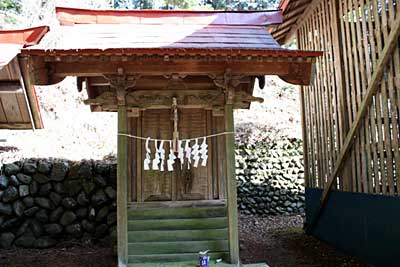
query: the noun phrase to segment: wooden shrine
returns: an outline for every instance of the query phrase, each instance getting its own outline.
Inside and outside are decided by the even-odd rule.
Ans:
[[[87,90],[88,99],[84,102],[95,112],[118,112],[118,179],[117,183],[118,205],[118,250],[119,266],[136,266],[148,262],[195,262],[199,251],[209,250],[212,258],[223,258],[232,263],[239,262],[234,144],[234,130],[233,109],[249,108],[252,101],[263,101],[253,95],[253,86],[257,80],[263,87],[264,75],[279,75],[282,79],[295,84],[306,85],[310,84],[314,61],[322,53],[282,49],[268,33],[266,27],[280,23],[282,18],[278,11],[254,12],[152,11],[85,10],[64,8],[57,8],[57,17],[61,26],[47,34],[39,44],[25,49],[21,56],[26,62],[31,74],[31,80],[37,85],[48,85],[60,82],[67,76],[77,76],[78,90]],[[195,167],[196,152],[187,154],[187,149],[196,150],[204,161]],[[180,148],[189,140],[184,160],[179,159]],[[170,155],[176,156],[171,169],[168,164]],[[161,140],[165,140],[162,154],[159,150]],[[160,161],[153,165],[155,158],[164,153]],[[195,144],[202,145],[202,151],[194,149]]]
[[[306,231],[340,249],[364,260],[371,266],[399,266],[396,255],[400,254],[400,249],[392,245],[400,239],[400,232],[391,230],[397,228],[400,188],[400,15],[399,0],[282,0],[279,5],[284,17],[284,22],[270,33],[281,44],[289,43],[296,37],[298,49],[310,49],[324,51],[324,55],[316,60],[317,75],[311,85],[301,87],[303,142],[306,194]]]

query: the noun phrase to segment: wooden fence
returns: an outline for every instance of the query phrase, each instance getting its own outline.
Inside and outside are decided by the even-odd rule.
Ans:
[[[299,49],[324,51],[324,56],[318,59],[316,66],[316,76],[312,86],[302,88],[302,104],[304,136],[306,185],[316,189],[329,187],[331,181],[333,188],[345,191],[391,195],[398,195],[400,190],[400,156],[399,143],[400,121],[400,41],[399,37],[400,11],[400,0],[325,0],[319,2],[305,18],[297,31],[297,40]]]

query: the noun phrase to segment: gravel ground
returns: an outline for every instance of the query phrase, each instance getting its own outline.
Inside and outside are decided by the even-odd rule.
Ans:
[[[302,222],[302,216],[290,216],[286,217],[278,216],[262,217],[240,216],[240,252],[243,263],[256,263],[265,262],[272,267],[364,267],[368,266],[353,258],[352,258],[313,238],[305,235],[301,230]],[[112,267],[117,266],[117,259],[112,249],[99,247],[84,248],[80,247],[64,247],[42,250],[30,249],[0,250],[0,266],[15,267],[77,267]]]
[[[85,248],[77,247],[67,248],[57,248],[41,250],[35,249],[0,250],[0,266],[9,267],[85,267],[117,267],[117,259],[112,249],[108,248],[95,247],[91,248]]]

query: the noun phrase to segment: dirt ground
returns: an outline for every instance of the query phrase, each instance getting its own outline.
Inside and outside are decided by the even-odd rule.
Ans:
[[[248,263],[265,262],[271,267],[368,267],[359,260],[344,254],[330,246],[310,236],[305,235],[302,230],[303,220],[301,216],[290,216],[286,217],[280,216],[263,217],[241,216],[239,225],[240,231],[240,253],[243,263]]]
[[[272,267],[365,267],[368,266],[355,259],[348,256],[319,241],[314,238],[307,236],[301,231],[302,219],[300,216],[281,217],[268,217],[262,218],[258,217],[240,216],[240,240],[241,258],[244,263],[254,263],[265,262]],[[43,250],[29,250],[25,249],[7,250],[0,250],[0,267],[6,267],[95,267],[117,267],[117,259],[111,248],[93,247],[88,248],[63,246],[58,248]]]

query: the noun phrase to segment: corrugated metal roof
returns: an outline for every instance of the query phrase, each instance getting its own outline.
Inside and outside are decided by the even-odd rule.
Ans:
[[[316,51],[304,51],[284,49],[275,41],[268,31],[266,26],[273,24],[280,23],[282,18],[280,12],[232,12],[214,11],[210,12],[194,11],[160,11],[148,10],[144,11],[126,10],[94,10],[63,8],[57,8],[56,11],[60,24],[47,33],[39,44],[22,50],[21,52],[29,55],[52,56],[56,55],[61,57],[50,57],[45,60],[56,60],[63,64],[68,64],[62,56],[67,55],[70,62],[82,56],[114,55],[119,56],[140,55],[149,55],[161,57],[179,55],[201,56],[218,55],[228,57],[232,56],[239,61],[245,58],[249,61],[254,56],[260,56],[260,60],[271,57],[271,61],[280,62],[287,67],[293,66],[290,75],[280,77],[294,83],[303,84],[309,80],[310,73],[302,73],[299,63],[304,64],[304,69],[309,69],[313,62],[311,58],[319,56],[323,53]],[[265,67],[260,65],[257,74],[274,74],[274,71],[265,72]],[[48,84],[54,82],[44,78],[41,84]],[[78,73],[83,76],[84,69]],[[96,69],[97,73],[105,73]],[[42,56],[36,59],[44,60]],[[86,70],[86,65],[81,66]]]
[[[145,11],[103,10],[93,10],[62,8],[56,8],[57,16],[60,22],[61,26],[48,33],[39,44],[31,47],[27,50],[41,50],[46,51],[50,50],[71,51],[81,52],[85,50],[96,49],[102,50],[117,49],[136,49],[189,49],[210,50],[216,49],[255,50],[280,50],[281,48],[268,32],[265,26],[281,22],[282,17],[278,11],[268,12],[212,12],[190,11],[159,11],[149,10]]]
[[[234,49],[282,49],[279,45],[262,26],[226,26],[204,25],[173,25],[173,26],[161,24],[152,25],[112,24],[81,24],[73,26],[62,26],[57,30],[49,32],[39,44],[30,48],[33,49],[58,50],[110,49],[115,48],[176,48],[187,49],[191,48],[206,49],[217,49],[221,48]]]

